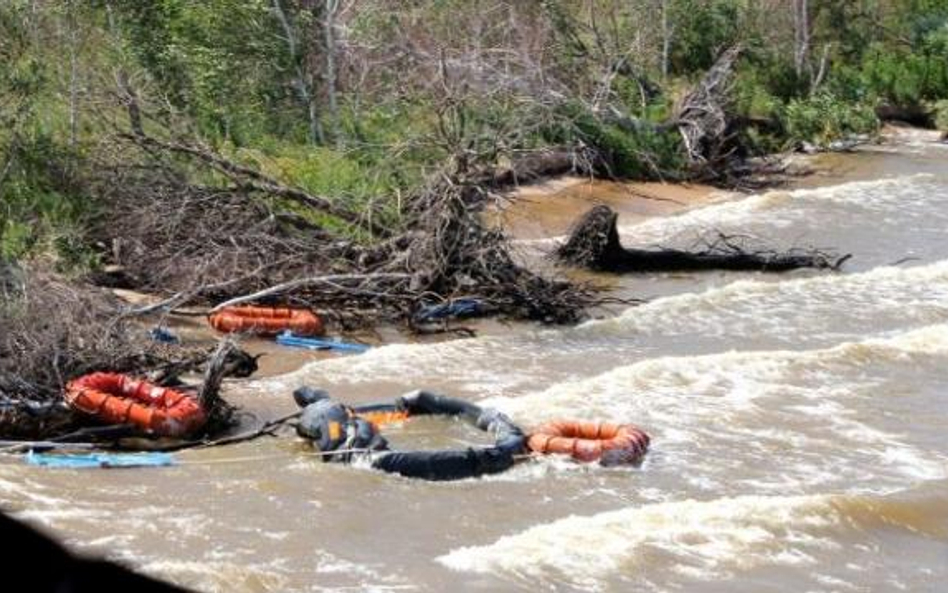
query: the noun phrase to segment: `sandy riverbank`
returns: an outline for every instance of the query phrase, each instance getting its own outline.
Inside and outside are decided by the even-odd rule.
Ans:
[[[490,216],[515,239],[537,239],[564,235],[578,217],[594,206],[601,204],[608,205],[617,212],[625,223],[632,223],[656,216],[664,216],[720,199],[727,199],[728,193],[706,185],[650,182],[618,182],[568,176],[521,187],[510,195]]]

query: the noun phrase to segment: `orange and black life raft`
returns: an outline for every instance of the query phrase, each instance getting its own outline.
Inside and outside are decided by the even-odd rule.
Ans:
[[[92,415],[107,424],[131,424],[148,433],[160,436],[179,437],[189,436],[202,428],[206,421],[206,414],[197,401],[191,397],[173,389],[153,385],[148,382],[117,373],[98,372],[83,376],[68,383],[66,387],[65,398],[70,406],[84,413]]]

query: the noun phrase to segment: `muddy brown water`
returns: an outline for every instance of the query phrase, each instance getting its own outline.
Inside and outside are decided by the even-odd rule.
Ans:
[[[948,249],[948,147],[907,136],[899,142],[834,159],[845,175],[807,181],[812,187],[695,203],[673,216],[619,220],[629,244],[687,246],[709,228],[755,235],[779,246],[811,244],[854,254],[842,273],[652,275],[609,280],[619,292],[657,298],[645,305],[614,310],[615,315],[567,329],[524,328],[438,344],[390,344],[363,355],[314,358],[295,371],[229,385],[227,396],[263,420],[294,410],[289,391],[305,382],[323,387],[347,402],[375,402],[421,386],[500,408],[528,427],[554,417],[631,420],[651,433],[654,447],[641,468],[604,469],[557,459],[530,460],[499,476],[453,483],[425,483],[383,475],[365,467],[322,464],[292,434],[214,450],[183,452],[174,468],[87,471],[36,469],[10,458],[0,462],[0,500],[6,509],[62,538],[73,548],[123,561],[139,569],[202,591],[535,591],[943,591],[948,574]],[[397,447],[457,447],[484,441],[482,436],[460,424],[425,418],[388,430]],[[536,231],[522,240],[524,251],[543,251],[545,233]]]

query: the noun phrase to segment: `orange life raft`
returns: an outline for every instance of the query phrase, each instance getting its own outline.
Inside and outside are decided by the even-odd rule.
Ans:
[[[66,387],[65,399],[71,407],[94,416],[108,424],[132,424],[154,435],[177,437],[187,436],[201,428],[206,420],[206,415],[196,400],[178,391],[153,385],[147,382],[116,373],[96,372],[69,382]]]
[[[262,335],[274,335],[286,330],[291,330],[295,335],[306,336],[322,335],[323,331],[323,325],[321,320],[315,313],[306,309],[251,306],[241,306],[237,307],[228,307],[213,313],[208,317],[210,325],[218,331],[225,333],[240,333],[244,332]]]
[[[647,434],[634,426],[603,422],[559,420],[545,424],[529,436],[527,446],[529,450],[539,453],[556,453],[569,455],[580,461],[594,461],[601,458],[606,451],[617,451],[625,454],[629,461],[640,459],[647,450],[650,440]]]

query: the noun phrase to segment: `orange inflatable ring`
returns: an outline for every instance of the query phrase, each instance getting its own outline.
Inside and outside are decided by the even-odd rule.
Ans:
[[[222,309],[209,315],[209,323],[215,329],[223,333],[253,333],[259,335],[274,335],[288,329],[299,336],[314,336],[323,334],[323,325],[321,319],[311,311],[306,309],[251,306],[236,306]]]
[[[107,424],[132,424],[149,433],[161,436],[184,437],[202,428],[206,421],[206,415],[196,400],[178,391],[153,385],[147,382],[116,373],[97,372],[83,376],[68,383],[66,387],[65,399],[70,406],[84,413],[93,415]]]
[[[594,461],[601,458],[606,451],[616,451],[625,454],[625,461],[636,461],[642,457],[647,450],[650,440],[647,434],[634,426],[603,422],[560,420],[544,424],[528,438],[527,446],[530,451],[544,454],[555,453],[569,455],[580,461]]]

